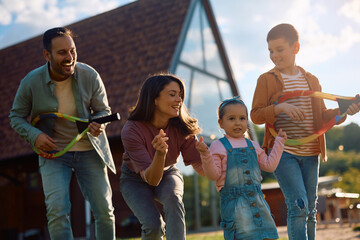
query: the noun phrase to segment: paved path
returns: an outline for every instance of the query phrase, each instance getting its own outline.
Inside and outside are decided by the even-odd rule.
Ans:
[[[360,240],[360,231],[353,231],[354,226],[360,226],[360,224],[349,226],[349,224],[345,224],[345,222],[342,226],[339,224],[334,223],[330,224],[319,224],[317,228],[316,239],[317,240]],[[210,234],[220,233],[223,231],[219,228],[205,227],[200,231],[189,233],[193,236],[199,234],[202,236],[207,234],[212,235]],[[279,237],[283,239],[288,239],[287,230],[286,226],[282,226],[277,228],[278,230]]]
[[[355,225],[349,226],[349,224],[343,224],[341,227],[340,224],[329,224],[327,225],[318,225],[316,235],[316,240],[360,240],[360,232],[358,231],[354,231],[352,230]],[[278,227],[278,232],[280,237],[287,238],[287,231],[286,226],[284,227]]]

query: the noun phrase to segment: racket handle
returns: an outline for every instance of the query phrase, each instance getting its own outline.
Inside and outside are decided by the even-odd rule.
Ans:
[[[107,116],[97,118],[92,120],[91,122],[93,122],[93,121],[101,124],[104,123],[120,120],[120,115],[119,113],[115,113]]]

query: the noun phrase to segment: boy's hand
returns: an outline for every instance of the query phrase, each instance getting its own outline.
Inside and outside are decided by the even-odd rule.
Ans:
[[[166,137],[166,133],[162,130],[164,129],[160,129],[159,134],[155,136],[152,142],[152,144],[154,148],[157,152],[159,152],[163,154],[166,154],[168,150],[168,146],[166,142],[166,141],[170,138]]]
[[[208,148],[206,144],[204,143],[203,138],[201,135],[199,142],[198,140],[195,144],[196,149],[201,153],[206,153],[208,150]]]
[[[360,103],[354,103],[350,105],[347,111],[348,116],[349,115],[353,115],[359,112],[360,108],[359,105],[360,107]],[[359,94],[357,94],[356,97],[359,97]]]
[[[303,121],[305,118],[305,113],[303,109],[299,107],[286,103],[282,103],[276,106],[281,108],[281,112],[283,112],[287,115],[293,120],[299,121]]]
[[[287,140],[287,136],[286,132],[281,129],[280,129],[278,133],[278,136],[284,138],[286,140]]]

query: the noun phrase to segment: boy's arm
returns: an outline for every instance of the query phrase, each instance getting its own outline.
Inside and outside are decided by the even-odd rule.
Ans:
[[[271,123],[269,124],[274,124],[276,120],[275,112],[274,111],[274,106],[270,101],[270,96],[268,96],[268,91],[267,82],[264,76],[263,75],[258,78],[256,89],[254,93],[251,112],[250,111],[250,116],[253,123],[258,124],[263,124],[266,122]]]

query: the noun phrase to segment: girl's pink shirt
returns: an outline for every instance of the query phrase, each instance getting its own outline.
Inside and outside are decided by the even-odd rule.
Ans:
[[[215,140],[211,145],[209,150],[205,153],[201,153],[202,162],[202,166],[205,174],[211,181],[216,181],[216,186],[218,192],[224,187],[226,173],[227,159],[227,155],[226,150],[223,144],[219,140]],[[251,141],[255,149],[258,158],[259,168],[264,171],[269,172],[273,172],[277,167],[283,152],[284,145],[285,139],[281,137],[276,137],[274,145],[269,157],[265,152],[259,145],[256,141]],[[227,135],[224,136],[230,141],[233,148],[240,148],[247,147],[247,143],[244,137],[242,138],[232,138]]]

